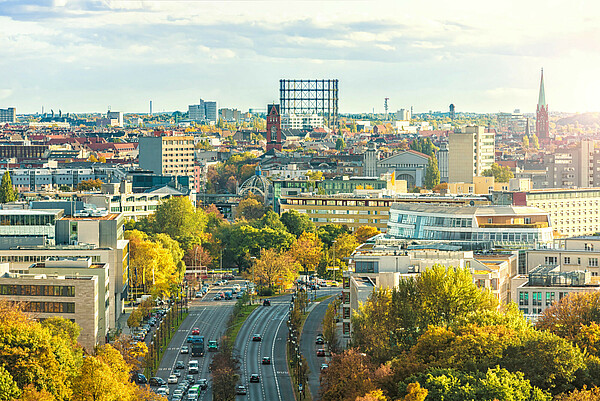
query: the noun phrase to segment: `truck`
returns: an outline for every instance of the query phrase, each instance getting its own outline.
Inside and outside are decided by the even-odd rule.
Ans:
[[[211,351],[214,352],[218,351],[218,342],[215,340],[210,340],[212,341],[208,341],[208,351],[211,352]]]
[[[233,299],[232,292],[230,291],[226,291],[224,295],[225,300],[231,300]]]
[[[204,337],[200,336],[193,336],[191,344],[191,356],[200,356],[200,357],[204,356],[205,351],[204,348]]]

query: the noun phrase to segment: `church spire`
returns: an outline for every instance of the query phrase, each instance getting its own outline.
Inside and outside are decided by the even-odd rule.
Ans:
[[[541,70],[541,77],[539,95],[538,104],[538,108],[542,106],[546,106],[545,93],[544,85],[543,68]]]

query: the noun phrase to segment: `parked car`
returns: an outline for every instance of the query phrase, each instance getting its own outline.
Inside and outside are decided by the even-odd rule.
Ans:
[[[320,370],[322,370],[322,371],[327,369],[328,368],[328,364],[324,363],[322,364],[321,365]]]
[[[144,384],[148,383],[148,381],[144,374],[140,373],[135,373],[133,376],[133,381],[138,384]]]
[[[205,294],[201,291],[197,291],[195,295],[195,298],[200,298]]]
[[[256,383],[260,382],[260,378],[258,374],[252,374],[250,377],[249,381],[252,382],[256,382]]]

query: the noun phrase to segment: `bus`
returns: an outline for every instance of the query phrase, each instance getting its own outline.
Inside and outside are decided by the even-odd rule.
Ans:
[[[204,356],[205,351],[204,348],[204,337],[200,336],[195,336],[194,341],[192,341],[191,348],[191,356],[200,356],[200,357]]]

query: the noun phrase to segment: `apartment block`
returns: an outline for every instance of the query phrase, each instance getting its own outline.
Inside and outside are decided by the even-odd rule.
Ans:
[[[544,164],[546,167],[546,187],[551,188],[581,188],[596,187],[600,186],[600,150],[595,150],[595,142],[591,140],[583,140],[574,146],[564,149],[560,148],[544,156]]]
[[[455,182],[473,183],[473,176],[482,176],[483,171],[490,169],[495,160],[495,134],[492,132],[486,132],[485,128],[481,126],[467,126],[463,130],[450,133],[448,145],[448,178],[450,183]]]
[[[0,123],[12,123],[16,122],[16,108],[12,107],[10,108],[4,109],[0,109]]]
[[[189,177],[192,182],[194,178],[194,138],[191,136],[146,136],[139,139],[139,164],[141,169],[148,170],[160,175],[181,176]]]

